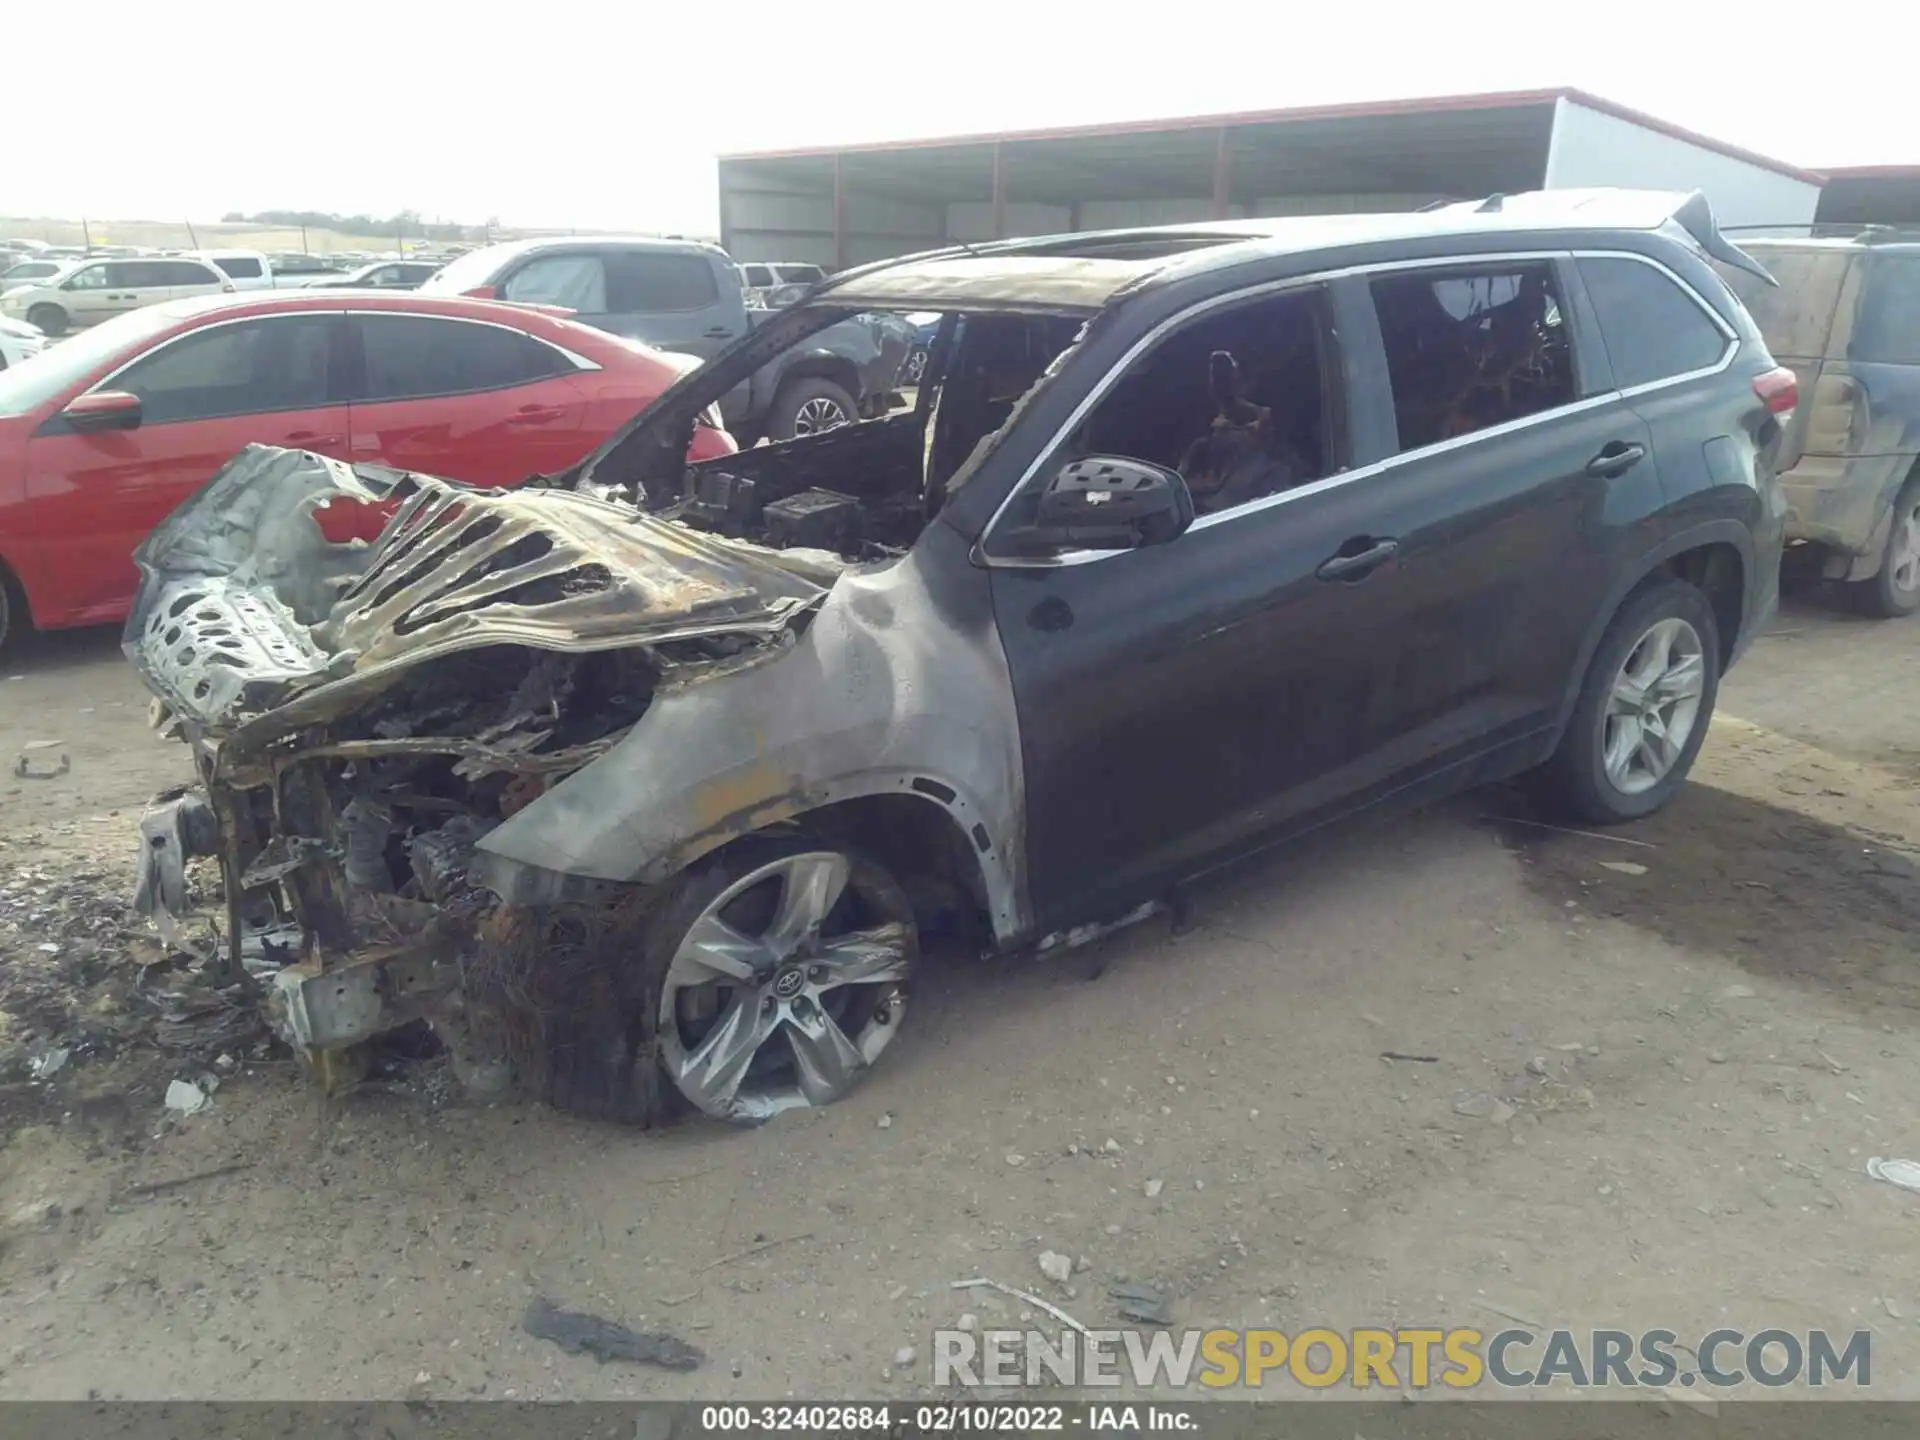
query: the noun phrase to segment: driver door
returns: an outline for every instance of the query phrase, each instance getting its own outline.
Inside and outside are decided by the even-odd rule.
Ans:
[[[1116,913],[1317,800],[1365,787],[1381,730],[1374,710],[1377,672],[1389,663],[1395,595],[1390,574],[1321,579],[1326,562],[1377,525],[1376,502],[1364,482],[1346,484],[1346,390],[1330,295],[1320,286],[1219,309],[1172,335],[1119,377],[1101,406],[1039,466],[1028,485],[1043,484],[1088,444],[1106,454],[1125,433],[1162,452],[1132,457],[1169,466],[1212,421],[1205,369],[1213,349],[1241,346],[1270,326],[1312,327],[1317,364],[1289,371],[1288,383],[1320,388],[1312,471],[1301,485],[1205,515],[1172,542],[1117,552],[1071,552],[1052,562],[1030,563],[996,555],[992,528],[984,544],[995,610],[1018,706],[1026,790],[1028,875],[1033,908],[1041,932]],[[1140,427],[1141,396],[1155,396],[1154,410],[1183,412],[1158,441]],[[1310,402],[1290,412],[1300,427],[1315,426]],[[1101,434],[1109,405],[1126,412]]]

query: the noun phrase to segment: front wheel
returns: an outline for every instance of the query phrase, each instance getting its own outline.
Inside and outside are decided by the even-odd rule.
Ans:
[[[1635,594],[1615,617],[1596,651],[1559,747],[1537,776],[1548,802],[1575,820],[1604,825],[1640,818],[1661,809],[1684,781],[1706,736],[1716,698],[1719,678],[1719,640],[1713,608],[1699,588],[1678,579],[1665,579]]]
[[[844,388],[824,378],[802,377],[785,382],[778,390],[771,411],[766,420],[766,433],[776,442],[805,437],[852,424],[857,416],[856,401]]]
[[[629,1064],[644,1070],[627,1077],[628,1094],[649,1098],[639,1119],[652,1123],[689,1108],[716,1119],[752,1125],[789,1109],[824,1106],[844,1097],[876,1062],[904,1021],[919,941],[912,906],[904,891],[880,864],[835,843],[785,831],[748,837],[695,865],[674,882],[646,925],[629,986]]]
[[[1879,618],[1899,618],[1920,610],[1920,476],[1908,482],[1895,502],[1890,530],[1879,573],[1853,587],[1864,612]]]
[[[33,305],[27,313],[26,321],[50,337],[58,337],[65,334],[69,325],[69,317],[61,306],[49,303]]]

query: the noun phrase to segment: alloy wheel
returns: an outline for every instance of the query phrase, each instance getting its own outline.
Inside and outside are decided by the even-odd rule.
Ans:
[[[788,1109],[824,1105],[841,1098],[877,1059],[901,1024],[917,943],[911,922],[895,916],[871,879],[839,852],[811,851],[769,861],[748,873],[711,901],[682,935],[667,970],[659,1006],[659,1053],[668,1075],[686,1098],[707,1115],[738,1121],[761,1121]]]
[[[1705,660],[1700,634],[1684,619],[1670,617],[1655,622],[1632,647],[1615,678],[1609,697],[1601,737],[1603,766],[1609,782],[1624,795],[1639,795],[1662,783],[1678,764],[1697,722],[1705,683]]]
[[[794,437],[805,437],[850,424],[850,418],[838,401],[822,396],[816,396],[805,401],[796,412],[793,427]]]
[[[1893,533],[1890,539],[1886,563],[1891,583],[1895,589],[1910,594],[1920,589],[1920,498],[1909,498],[1895,515]]]

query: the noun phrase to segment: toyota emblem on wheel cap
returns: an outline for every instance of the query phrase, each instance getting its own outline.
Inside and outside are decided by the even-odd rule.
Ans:
[[[792,999],[800,993],[805,982],[805,971],[798,967],[788,967],[780,972],[775,979],[773,988],[776,995],[782,999]]]

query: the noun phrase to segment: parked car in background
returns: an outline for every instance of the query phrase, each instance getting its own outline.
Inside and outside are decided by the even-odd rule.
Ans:
[[[313,255],[302,252],[277,252],[268,257],[277,277],[320,277],[337,275],[345,272],[349,267],[336,261],[328,256]]]
[[[459,294],[562,306],[584,323],[704,359],[751,330],[772,313],[748,308],[740,270],[718,246],[651,238],[571,237],[512,242],[477,250],[450,263],[422,285],[421,294]],[[821,330],[808,346],[768,364],[728,395],[722,406],[728,428],[744,440],[761,436],[784,440],[849,423],[861,416],[882,413],[894,391],[906,347],[890,334],[855,320]]]
[[[442,267],[439,261],[400,260],[375,262],[345,273],[326,275],[300,282],[307,288],[364,288],[410,290],[417,288]]]
[[[475,485],[507,486],[575,463],[698,362],[658,352],[528,308],[469,300],[297,291],[166,303],[115,318],[53,348],[31,364],[0,373],[0,588],[43,629],[98,623],[123,617],[135,583],[132,550],[152,527],[249,443],[291,446],[342,459],[415,467]],[[734,449],[714,414],[695,426],[689,455],[711,457]],[[0,604],[0,635],[10,607]]]
[[[47,335],[56,337],[149,306],[170,300],[235,292],[237,284],[205,261],[186,257],[82,261],[41,283],[31,283],[0,296],[0,315],[27,320]]]
[[[1774,456],[1795,387],[1702,252],[1740,263],[1700,197],[1579,191],[1516,195],[1429,212],[1060,236],[920,255],[840,275],[700,368],[552,488],[477,499],[415,475],[417,504],[364,553],[316,547],[302,515],[318,495],[360,496],[401,482],[387,473],[322,474],[296,457],[253,452],[154,533],[124,645],[146,683],[178,716],[214,792],[142,820],[143,894],[185,908],[184,855],[218,856],[232,912],[305,932],[271,985],[280,1032],[312,1060],[428,1014],[456,1054],[525,1054],[466,1043],[474,1016],[518,1004],[499,1031],[552,1038],[523,1070],[554,1102],[650,1123],[681,1109],[748,1124],[846,1095],[910,1019],[924,925],[941,923],[998,952],[1073,944],[1149,914],[1199,874],[1334,821],[1521,774],[1564,814],[1589,825],[1649,816],[1678,792],[1708,731],[1721,676],[1774,614],[1782,529]],[[681,452],[696,413],[826,325],[882,309],[947,316],[913,412],[688,466]],[[200,658],[243,625],[273,643],[214,671]],[[419,559],[437,525],[473,559],[465,577]],[[340,584],[323,628],[283,620],[326,579]],[[408,748],[401,765],[342,761]]]
[[[16,320],[0,318],[0,372],[8,369],[40,353],[47,345],[46,335],[35,327]]]
[[[16,288],[49,280],[70,266],[73,262],[60,260],[24,259],[0,270],[0,295]]]
[[[920,383],[929,360],[941,317],[936,314],[914,314],[904,318],[914,329],[910,349],[901,371],[901,384],[914,387]]]
[[[19,237],[0,239],[0,255],[13,254],[22,257],[37,255],[49,248],[48,242]]]
[[[1780,281],[1776,290],[1734,270],[1725,276],[1757,320],[1772,352],[1796,372],[1801,402],[1786,430],[1781,462],[1789,542],[1823,551],[1822,574],[1845,582],[1863,611],[1886,619],[1920,611],[1920,234],[1868,231],[1852,238],[1751,239],[1742,242]]]
[[[743,262],[740,267],[749,302],[767,308],[781,308],[794,302],[812,286],[821,283],[826,277],[826,271],[818,265],[786,262]]]
[[[236,289],[241,291],[273,288],[277,281],[269,257],[262,252],[250,250],[208,250],[185,252],[190,256],[204,261],[212,265],[234,283]]]

